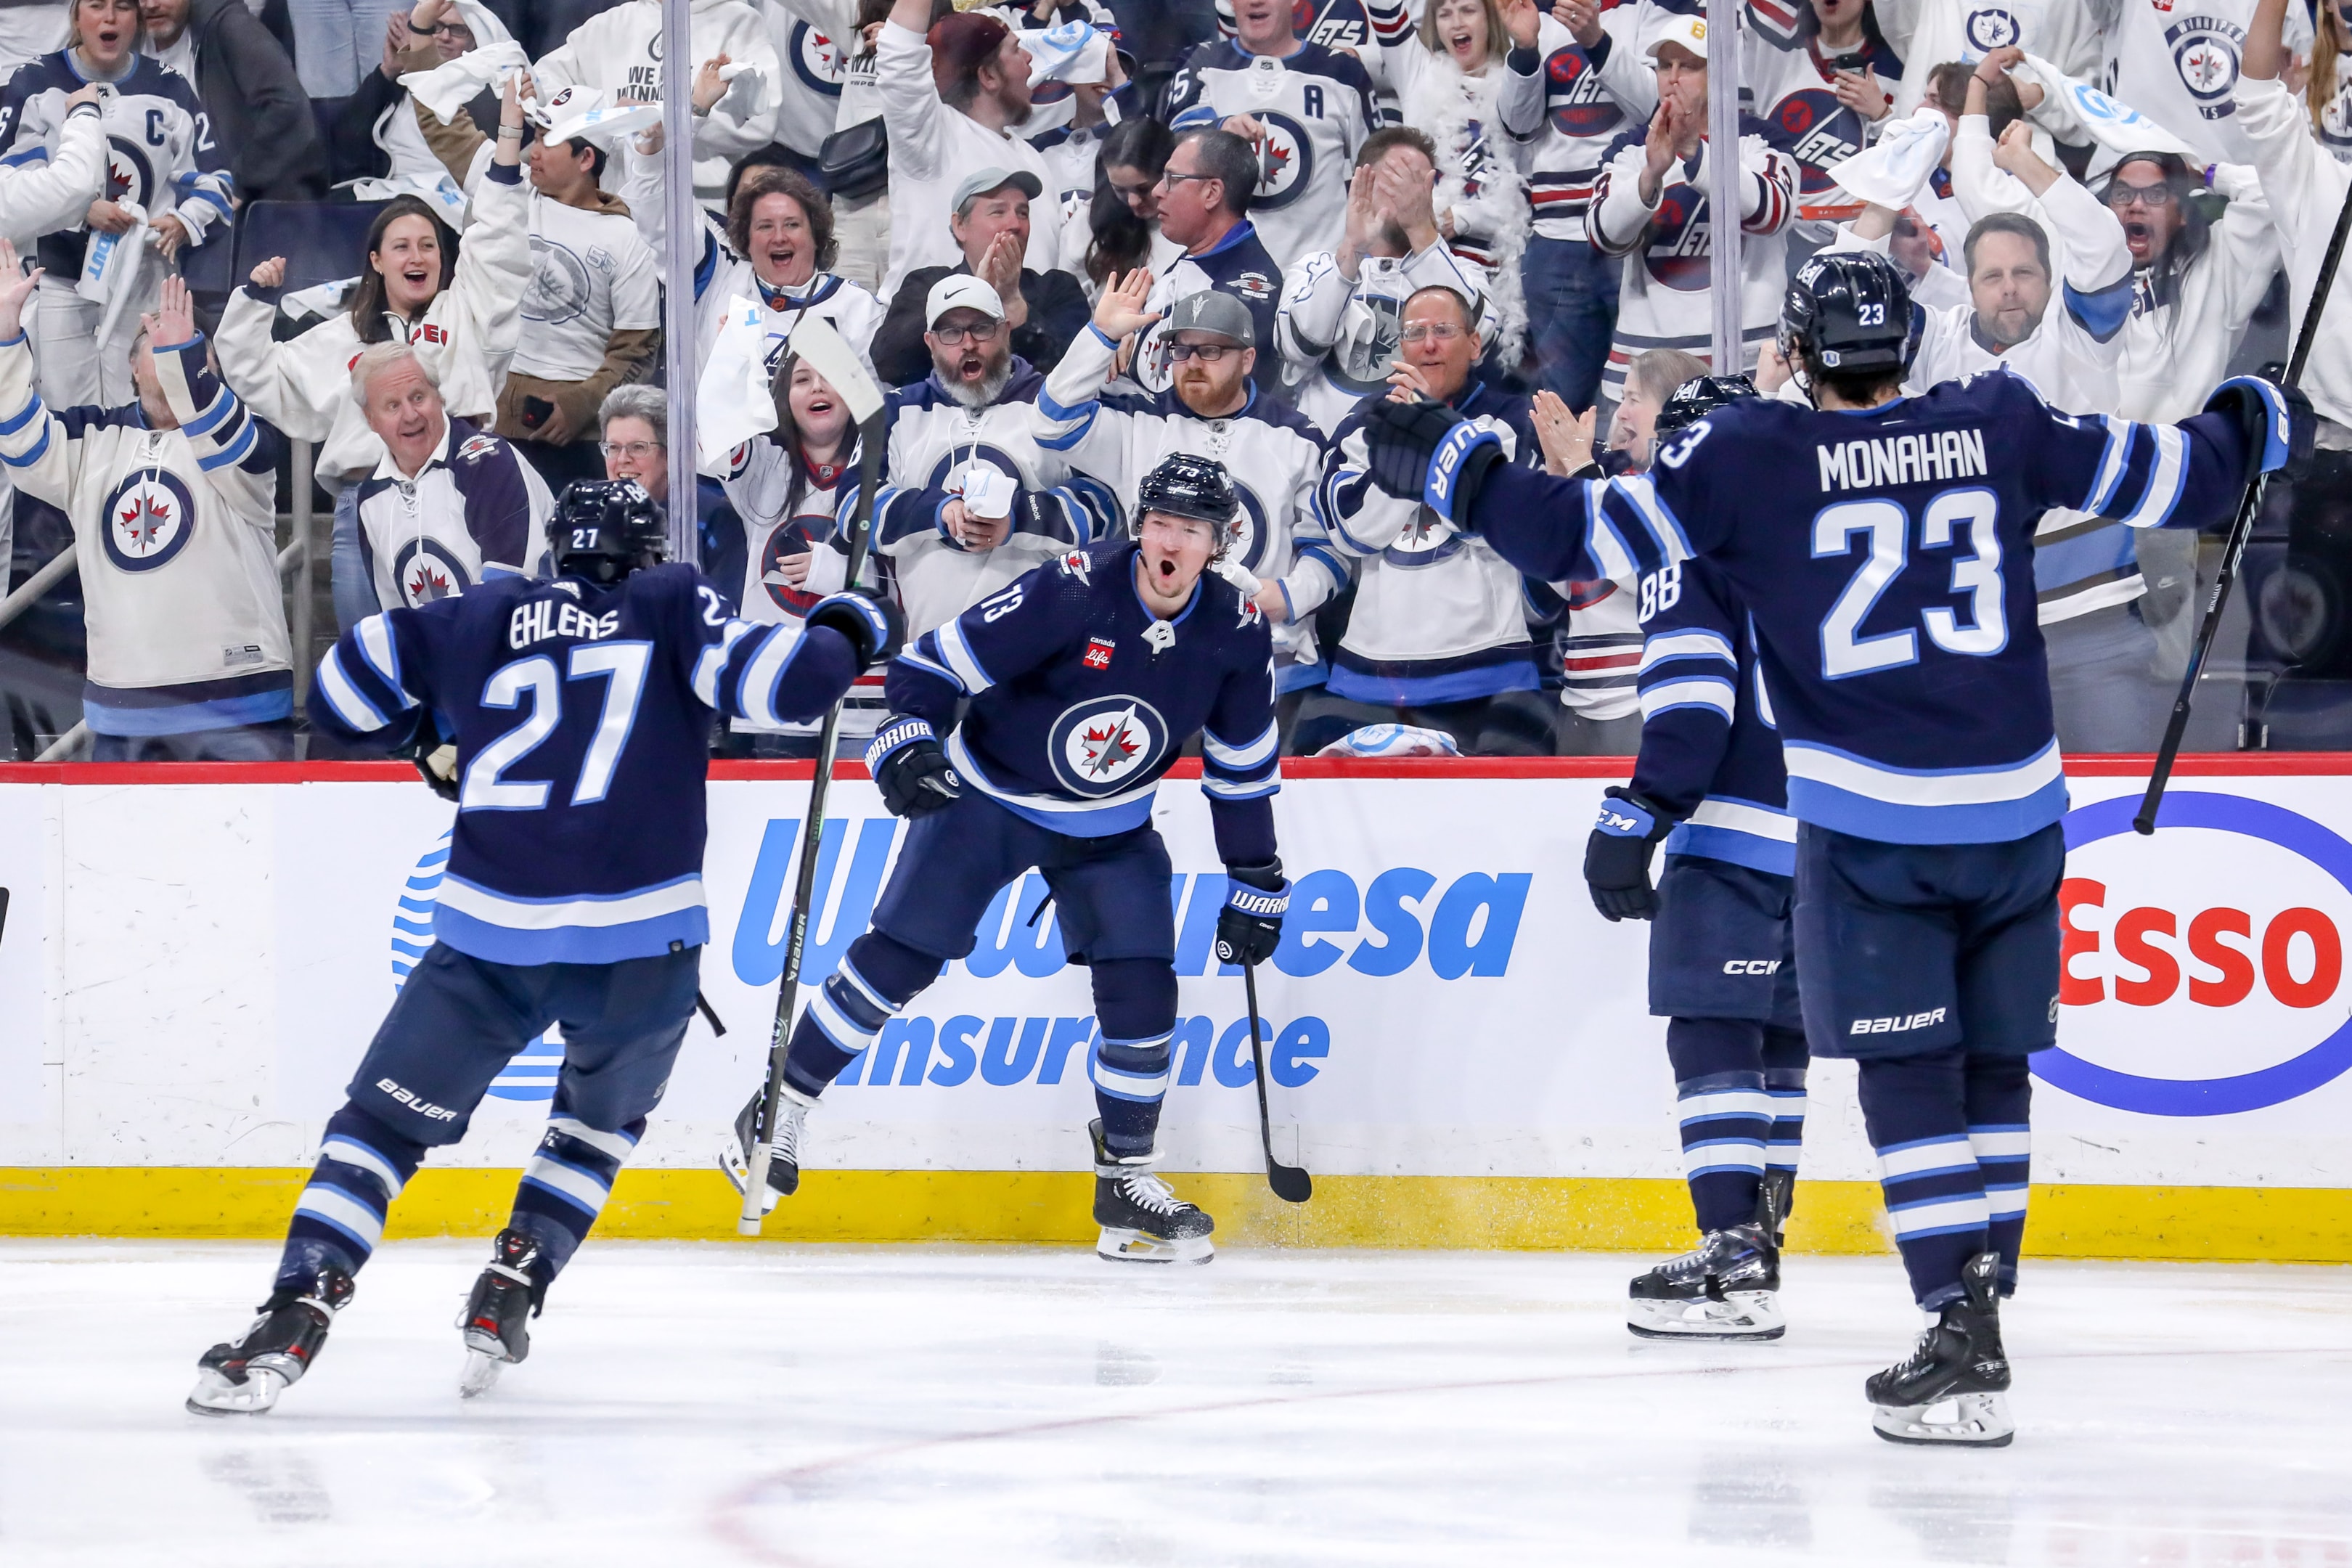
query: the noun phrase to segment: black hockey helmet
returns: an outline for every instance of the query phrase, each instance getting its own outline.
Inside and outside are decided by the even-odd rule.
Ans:
[[[1139,538],[1144,517],[1151,512],[1207,521],[1214,527],[1216,542],[1213,558],[1222,558],[1240,508],[1240,497],[1223,464],[1196,454],[1178,452],[1164,458],[1140,482],[1129,524],[1130,537]]]
[[[635,480],[584,480],[570,483],[558,500],[548,522],[548,536],[557,572],[607,584],[663,560],[667,552],[667,529],[660,509]]]
[[[1915,322],[1907,279],[1891,259],[1871,251],[1822,251],[1805,262],[1785,291],[1779,342],[1793,370],[1906,373],[1916,353],[1923,322]]]
[[[1706,375],[1692,378],[1677,386],[1663,405],[1654,423],[1654,440],[1662,439],[1694,424],[1720,408],[1738,400],[1759,395],[1756,386],[1746,374],[1725,376]]]

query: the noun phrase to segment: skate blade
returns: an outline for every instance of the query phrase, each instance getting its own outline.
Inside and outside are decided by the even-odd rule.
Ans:
[[[1879,1436],[1895,1443],[1917,1446],[1964,1446],[1995,1447],[2011,1445],[2015,1428],[2002,1393],[1982,1393],[1956,1395],[1917,1406],[1873,1405],[1873,1427]]]
[[[243,1383],[233,1382],[216,1369],[201,1369],[199,1383],[184,1402],[188,1413],[211,1417],[268,1414],[289,1383],[282,1374],[266,1368],[249,1368]]]
[[[1205,1264],[1213,1259],[1214,1252],[1212,1237],[1204,1237],[1170,1240],[1153,1237],[1139,1231],[1105,1227],[1097,1242],[1097,1256],[1111,1261],[1159,1264],[1175,1263]]]
[[[461,1373],[458,1389],[461,1398],[473,1399],[487,1394],[495,1386],[507,1362],[502,1355],[492,1354],[468,1345],[466,1365]]]
[[[1785,1320],[1779,1308],[1775,1291],[1730,1291],[1723,1301],[1678,1302],[1635,1298],[1629,1300],[1627,1325],[1632,1334],[1647,1339],[1723,1342],[1779,1340],[1786,1331]]]
[[[717,1154],[717,1163],[740,1195],[745,1189],[749,1175],[749,1163],[741,1146],[734,1137],[730,1134]],[[762,1216],[772,1213],[787,1192],[779,1190],[774,1184],[773,1173],[775,1167],[772,1165],[771,1182],[764,1194],[761,1210]],[[798,1173],[795,1170],[793,1188],[796,1190]]]

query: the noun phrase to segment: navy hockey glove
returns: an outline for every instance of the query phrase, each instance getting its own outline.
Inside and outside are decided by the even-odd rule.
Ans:
[[[961,798],[961,783],[926,721],[907,716],[894,720],[878,731],[866,752],[866,764],[890,813],[912,820]]]
[[[830,627],[849,642],[858,659],[862,672],[895,654],[904,639],[904,622],[897,606],[879,595],[856,588],[829,595],[811,609],[806,619],[807,626]]]
[[[1654,918],[1659,904],[1650,879],[1650,864],[1657,844],[1672,830],[1675,821],[1662,810],[1621,785],[1609,787],[1597,823],[1588,839],[1583,873],[1597,910],[1612,923],[1624,919],[1647,920]]]
[[[2284,471],[2293,479],[2306,468],[2315,446],[2317,420],[2308,399],[2296,388],[2257,376],[2233,376],[2222,382],[2205,404],[2205,411],[2234,416],[2262,474]]]
[[[460,784],[457,775],[457,752],[454,744],[443,737],[429,710],[418,711],[410,739],[392,750],[391,755],[410,762],[434,793],[453,803],[459,801]]]
[[[1489,469],[1505,458],[1499,437],[1460,418],[1448,405],[1423,395],[1405,404],[1381,398],[1368,408],[1363,427],[1370,477],[1381,489],[1396,498],[1424,503],[1452,524],[1467,531],[1469,510]]]
[[[1220,910],[1215,933],[1215,951],[1220,963],[1251,966],[1269,961],[1278,946],[1291,886],[1283,877],[1278,860],[1260,866],[1227,867],[1228,889],[1225,906]]]

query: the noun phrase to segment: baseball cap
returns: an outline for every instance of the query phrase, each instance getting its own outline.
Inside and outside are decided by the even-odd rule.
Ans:
[[[1042,183],[1034,174],[1025,171],[1009,171],[1001,167],[990,166],[979,170],[964,178],[955,188],[950,210],[959,216],[965,216],[971,204],[982,196],[992,194],[1009,185],[1017,188],[1033,201],[1042,195]]]
[[[933,285],[927,297],[925,317],[927,326],[935,326],[945,313],[960,308],[979,310],[994,319],[1004,319],[1004,309],[997,291],[982,279],[968,274],[950,274]]]
[[[1002,19],[979,12],[959,12],[941,18],[929,30],[927,40],[932,51],[932,70],[935,85],[944,97],[950,85],[974,73],[993,58],[1011,30]]]
[[[1662,47],[1669,43],[1678,45],[1703,60],[1708,58],[1706,23],[1703,17],[1680,14],[1669,14],[1664,17],[1661,32],[1644,48],[1644,56],[1655,60]]]
[[[1239,346],[1255,347],[1255,323],[1246,307],[1230,295],[1211,289],[1205,289],[1180,298],[1169,311],[1166,331],[1171,333],[1188,330],[1222,335]]]

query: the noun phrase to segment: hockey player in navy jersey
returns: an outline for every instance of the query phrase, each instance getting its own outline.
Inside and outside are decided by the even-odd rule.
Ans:
[[[1628,1326],[1641,1337],[1758,1340],[1780,1338],[1779,1233],[1789,1214],[1805,1108],[1806,1051],[1790,929],[1797,826],[1788,811],[1780,748],[1744,610],[1714,564],[1697,559],[1656,575],[1638,606],[1643,639],[1638,680],[1643,725],[1631,787],[1611,787],[1609,806],[1589,838],[1584,870],[1596,907],[1606,918],[1652,920],[1648,984],[1652,1014],[1666,1017],[1683,1156],[1702,1244],[1632,1281]],[[1657,415],[1653,440],[1661,444],[1716,409],[1756,393],[1745,377],[1699,377],[1676,389]],[[1663,839],[1664,872],[1654,890],[1648,868]]]
[[[458,810],[431,947],[412,973],[352,1078],[347,1103],[327,1123],[320,1161],[296,1207],[272,1291],[244,1334],[206,1352],[188,1407],[198,1414],[260,1414],[313,1363],[381,1234],[390,1205],[432,1149],[457,1142],[495,1075],[530,1039],[560,1023],[566,1052],[546,1135],[523,1173],[512,1215],[459,1320],[469,1353],[464,1392],[477,1394],[529,1351],[527,1321],[593,1225],[665,1088],[697,996],[698,960],[709,932],[702,883],[707,746],[713,711],[772,722],[819,715],[888,647],[894,633],[883,607],[861,595],[835,595],[811,609],[804,634],[734,618],[716,587],[690,565],[661,563],[664,523],[641,488],[626,480],[571,486],[549,525],[557,579],[493,578],[463,595],[372,616],[346,632],[320,665],[312,719],[341,739],[405,752]]]
[[[1177,998],[1169,853],[1150,820],[1157,784],[1190,738],[1201,735],[1205,791],[1229,887],[1216,931],[1221,960],[1252,965],[1273,955],[1287,901],[1269,798],[1280,787],[1268,626],[1253,604],[1213,569],[1238,498],[1221,463],[1181,451],[1167,458],[1141,481],[1130,539],[1069,551],[916,640],[890,665],[886,688],[894,715],[869,746],[866,761],[888,809],[909,819],[908,836],[871,921],[798,1019],[784,1068],[768,1202],[796,1190],[805,1118],[824,1089],[950,962],[973,951],[977,922],[1001,890],[1034,866],[1044,873],[1071,960],[1089,966],[1099,1028],[1088,1062],[1099,1117],[1090,1127],[1101,1257],[1141,1262],[1208,1261],[1213,1221],[1153,1174],[1160,1104],[1169,1086]],[[740,1186],[753,1102],[721,1162]]]
[[[2252,377],[2225,381],[2200,415],[2169,426],[2056,413],[2019,376],[1987,373],[1905,398],[1898,390],[1915,342],[1906,281],[1885,258],[1823,252],[1801,268],[1786,294],[1780,342],[1815,406],[1744,398],[1662,445],[1650,475],[1609,480],[1563,480],[1505,461],[1500,440],[1430,403],[1378,404],[1366,435],[1375,481],[1473,529],[1518,566],[1546,578],[1630,577],[1653,595],[1683,563],[1704,558],[1747,608],[1788,772],[1788,807],[1798,821],[1795,924],[1805,1030],[1815,1054],[1859,1059],[1859,1095],[1914,1296],[1934,1321],[1908,1358],[1867,1381],[1875,1429],[1895,1442],[2003,1445],[2011,1438],[1997,1300],[2015,1289],[2028,1177],[2028,1055],[2054,1043],[2065,792],[2034,605],[2032,531],[2045,510],[2064,505],[2140,527],[2209,525],[2227,517],[2252,467],[2274,472],[2308,451],[2314,419],[2299,394]]]

